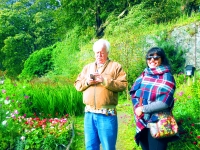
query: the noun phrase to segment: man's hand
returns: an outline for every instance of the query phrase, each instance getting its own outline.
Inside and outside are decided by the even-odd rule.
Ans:
[[[93,85],[100,83],[102,83],[104,80],[104,78],[97,72],[94,73],[89,75],[91,76],[87,78],[86,81],[87,85],[90,85],[88,86]]]
[[[94,73],[95,78],[98,83],[102,83],[104,80],[104,78],[97,72]]]

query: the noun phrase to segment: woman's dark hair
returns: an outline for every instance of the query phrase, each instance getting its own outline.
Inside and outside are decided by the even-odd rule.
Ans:
[[[154,56],[152,55],[156,54],[161,57],[161,65],[163,65],[170,66],[169,62],[163,49],[158,47],[154,47],[150,49],[149,49],[146,55],[146,59],[148,55],[149,56]]]

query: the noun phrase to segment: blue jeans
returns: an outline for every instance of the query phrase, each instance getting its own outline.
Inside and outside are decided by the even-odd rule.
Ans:
[[[117,139],[118,126],[117,115],[113,116],[107,116],[103,114],[101,114],[86,112],[84,118],[84,126],[85,142],[86,150],[100,150],[100,143],[101,143],[103,150],[113,150],[117,149],[115,147]]]

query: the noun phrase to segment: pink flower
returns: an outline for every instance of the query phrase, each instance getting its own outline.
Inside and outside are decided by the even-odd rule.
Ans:
[[[62,123],[66,123],[67,121],[67,119],[61,119],[60,122]]]
[[[11,113],[11,117],[15,119],[16,118],[14,113]]]
[[[20,113],[16,110],[15,109],[14,114],[18,114]]]
[[[30,97],[26,95],[25,94],[24,98],[27,99]]]
[[[2,93],[5,94],[6,92],[6,90],[2,90]]]
[[[183,92],[181,92],[180,91],[179,96],[182,96],[183,94]]]

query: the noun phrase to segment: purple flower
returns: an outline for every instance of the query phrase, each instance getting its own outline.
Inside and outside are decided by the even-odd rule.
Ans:
[[[6,91],[7,90],[2,90],[2,94],[3,92],[5,95]]]
[[[27,99],[30,97],[26,95],[25,94],[24,98]]]

